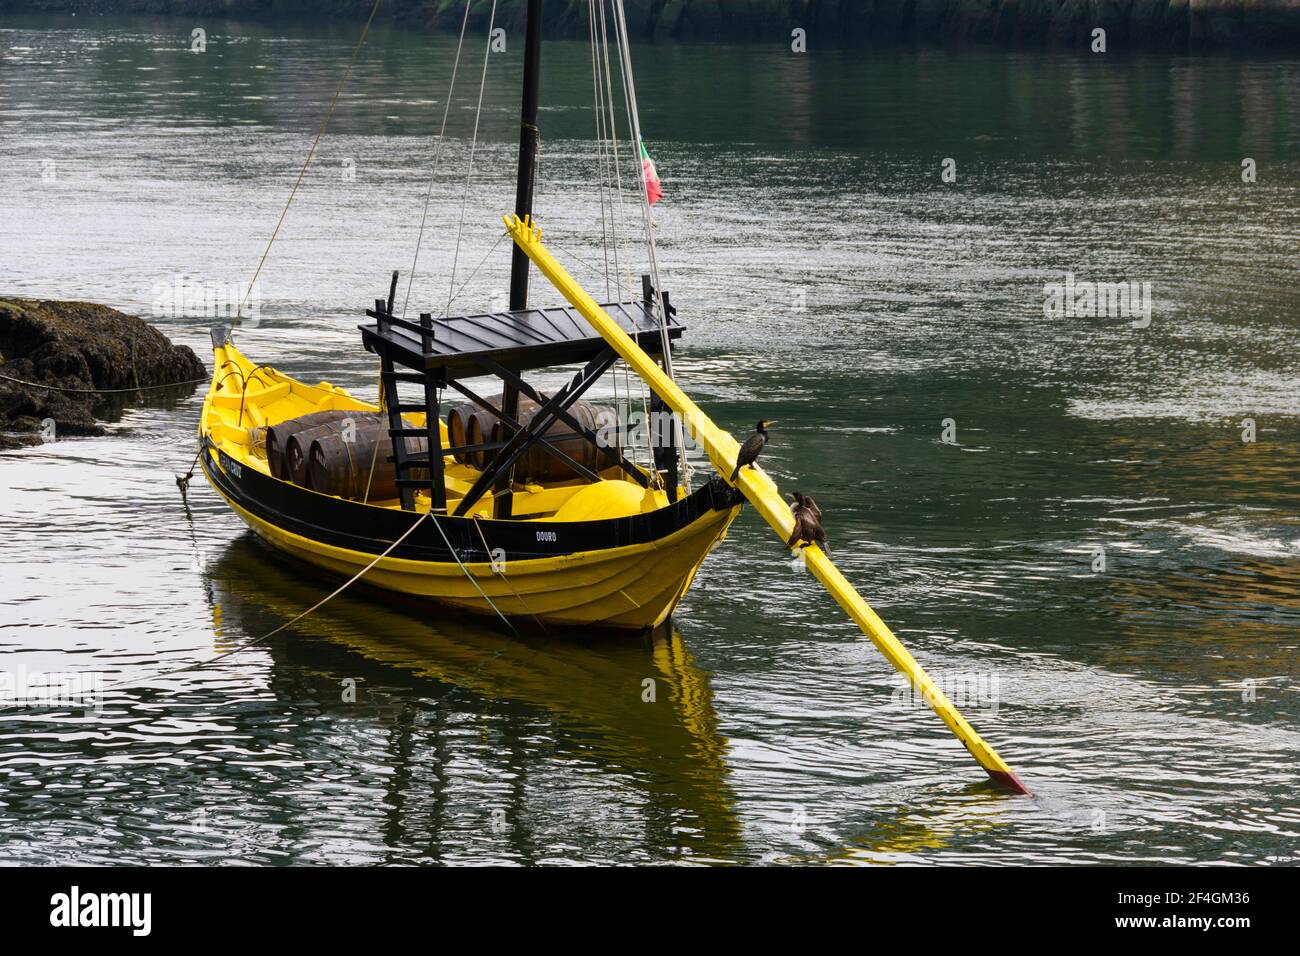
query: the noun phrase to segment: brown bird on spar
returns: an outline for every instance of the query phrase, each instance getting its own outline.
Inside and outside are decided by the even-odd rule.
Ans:
[[[757,422],[755,433],[748,438],[741,447],[737,458],[737,462],[730,479],[734,485],[741,469],[747,466],[752,467],[762,451],[768,440],[768,427],[776,423],[775,421],[761,420]]]
[[[796,491],[791,495],[791,509],[794,519],[794,530],[786,545],[792,549],[802,544],[809,543],[816,544],[829,555],[827,540],[822,524],[822,513],[812,497]]]

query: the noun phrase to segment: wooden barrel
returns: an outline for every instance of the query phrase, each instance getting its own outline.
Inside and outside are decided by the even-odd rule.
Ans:
[[[387,425],[385,417],[377,413],[365,413],[353,412],[340,419],[299,430],[289,437],[284,447],[282,467],[287,480],[304,487],[309,487],[307,474],[308,456],[312,441],[325,435],[336,433],[345,436],[345,440],[370,440],[387,439]]]
[[[476,410],[475,406],[468,404],[461,404],[453,407],[448,414],[447,422],[448,428],[448,440],[451,447],[463,446],[471,443],[468,438],[470,418]],[[464,451],[455,453],[455,462],[462,464],[467,463],[468,458]]]
[[[271,476],[285,480],[291,479],[284,467],[284,454],[288,440],[296,432],[330,422],[337,421],[350,417],[354,418],[367,414],[358,411],[338,410],[327,410],[292,419],[267,427],[265,435],[266,456]]]
[[[571,480],[580,476],[568,462],[556,455],[546,446],[535,444],[515,464],[515,477],[516,481],[550,482]],[[612,465],[611,458],[581,436],[552,439],[550,436],[573,435],[574,429],[562,420],[556,420],[546,430],[544,435],[556,448],[595,473]],[[601,425],[615,420],[613,408],[586,402],[579,402],[569,409],[569,414],[588,430],[599,433]],[[526,427],[539,409],[535,405],[525,410],[521,404],[519,421]],[[493,441],[501,441],[506,429],[498,421],[493,432]],[[619,452],[622,443],[617,438],[612,449]],[[607,416],[602,423],[601,415]]]
[[[373,429],[358,428],[353,441],[346,441],[339,431],[330,431],[313,438],[308,451],[307,479],[309,487],[318,492],[350,499],[377,501],[397,498],[396,464],[391,461],[392,449],[386,426]],[[427,438],[406,437],[406,451],[411,454],[428,452]],[[428,468],[413,468],[410,473],[411,478],[428,478]]]
[[[283,479],[307,488],[307,455],[312,441],[333,431],[340,431],[343,423],[335,423],[331,422],[300,430],[290,435],[285,443],[282,460]]]
[[[493,414],[472,404],[463,404],[453,408],[448,415],[448,439],[451,446],[480,444],[497,440],[492,437],[499,419]],[[457,462],[482,470],[495,455],[495,450],[469,453],[459,453],[454,457]],[[538,404],[526,396],[520,395],[518,399],[518,410],[520,415],[536,411]],[[502,408],[505,400],[503,393],[487,399],[498,408]],[[542,392],[542,398],[550,397]]]
[[[480,409],[472,412],[469,417],[468,432],[468,443],[475,445],[484,443],[491,440],[492,429],[495,418],[491,413]],[[482,470],[493,453],[488,451],[480,450],[468,454],[466,460],[472,467]]]

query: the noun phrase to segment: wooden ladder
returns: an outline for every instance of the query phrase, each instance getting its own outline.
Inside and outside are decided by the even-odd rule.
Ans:
[[[419,372],[400,372],[395,369],[391,351],[386,348],[380,348],[382,390],[393,453],[388,460],[394,463],[401,507],[409,512],[414,510],[415,489],[423,489],[429,492],[432,511],[446,513],[446,495],[443,467],[438,390],[441,383],[437,369],[425,369]],[[392,314],[394,287],[387,302],[381,299],[374,300],[380,339],[389,331]],[[402,382],[422,384],[423,388],[423,403],[403,403],[397,386]],[[422,347],[427,356],[431,354],[433,337],[431,313],[421,313]],[[427,423],[424,428],[411,427],[402,417],[408,412],[424,412]],[[411,452],[407,445],[407,438],[426,437],[428,452]],[[425,477],[415,477],[415,470],[425,470]]]

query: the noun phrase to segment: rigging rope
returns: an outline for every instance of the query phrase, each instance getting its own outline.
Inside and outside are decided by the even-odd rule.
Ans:
[[[402,317],[405,317],[420,253],[423,234],[425,230],[430,199],[443,144],[445,140],[445,132],[459,67],[469,14],[473,0],[467,0],[460,30],[459,38],[442,119],[425,194],[421,220],[406,292],[403,300]]]
[[[438,318],[449,318],[451,304],[463,293],[484,265],[493,255],[501,243],[508,237],[508,233],[503,232],[479,261],[470,275],[460,287],[454,293],[449,300],[446,309]]]
[[[341,92],[349,77],[382,0],[375,0],[355,46],[348,64],[335,90],[321,124],[290,192],[289,196],[266,246],[247,291],[241,301],[227,333],[227,338],[232,334],[242,315],[242,308],[246,305],[286,217],[316,150],[331,119]]]
[[[605,86],[602,106],[608,110],[608,120],[607,127],[612,158],[613,180],[616,186],[616,200],[611,194],[611,222],[614,238],[615,282],[621,290],[624,276],[620,260],[621,243],[619,229],[622,220],[623,204],[623,193],[617,124],[614,109],[614,101],[604,0],[596,0],[599,4],[601,48]],[[627,274],[627,295],[632,295],[631,275]],[[621,298],[624,293],[620,291],[617,298]]]
[[[463,232],[465,213],[472,179],[477,142],[488,64],[491,54],[492,40],[497,2],[493,0],[488,23],[488,39],[486,43],[470,151],[467,166],[465,185],[463,193],[455,248],[449,282],[447,313],[449,315],[455,286],[455,278]]]
[[[594,110],[596,122],[596,138],[602,235],[602,245],[604,256],[604,274],[607,299],[612,297],[610,282],[610,257],[608,227],[606,211],[608,184],[608,161],[604,122],[604,106],[600,83],[599,66],[595,27],[596,18],[595,9],[595,0],[588,0],[589,24],[589,36],[591,47]]]
[[[659,307],[661,340],[665,370],[669,377],[673,377],[671,358],[667,328],[667,317],[658,267],[656,246],[653,233],[654,226],[650,206],[644,164],[638,164],[644,226],[653,282],[655,287],[656,303]],[[619,50],[623,85],[635,158],[643,144],[640,127],[623,0],[614,0],[616,19],[616,39]]]
[[[630,257],[620,256],[621,243],[619,227],[622,221],[624,201],[617,125],[609,50],[608,29],[605,13],[605,0],[595,0],[599,3],[600,49],[602,54],[605,89],[597,95],[597,110],[603,114],[608,109],[608,129],[612,154],[613,179],[617,193],[611,196],[611,221],[614,238],[614,266],[616,282],[620,291],[619,300],[623,295],[623,282],[626,277],[626,295],[630,298],[635,295],[630,268]],[[655,465],[651,431],[647,427],[645,435],[649,469],[660,486],[662,482]],[[649,423],[648,391],[645,382],[640,381],[643,422]],[[620,258],[628,264],[628,270],[625,277]],[[631,385],[626,382],[630,405]],[[624,81],[625,102],[626,104],[626,85]],[[592,33],[594,38],[594,23]]]
[[[382,415],[387,409],[387,399],[384,384],[383,364],[381,360],[378,376],[377,395],[378,414]],[[364,504],[368,504],[370,491],[379,449],[381,442],[376,440],[372,453],[372,459],[362,502]],[[404,438],[400,440],[405,442]]]
[[[644,163],[638,163],[638,177],[641,189],[642,211],[656,304],[658,308],[662,354],[664,370],[670,379],[674,377],[668,325],[669,317],[658,265],[657,252],[647,179]],[[624,90],[627,102],[629,120],[635,153],[644,148],[640,125],[625,10],[623,0],[612,0],[615,4]],[[682,475],[688,494],[691,488],[692,468],[685,450],[684,429],[679,417],[673,415],[674,436],[679,460],[682,466]]]

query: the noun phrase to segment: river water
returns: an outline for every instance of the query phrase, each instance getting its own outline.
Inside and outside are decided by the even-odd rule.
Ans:
[[[760,416],[780,420],[763,462],[781,485],[817,494],[838,564],[1027,783],[1034,799],[1001,794],[749,510],[706,564],[665,640],[523,637],[347,594],[267,641],[202,669],[155,677],[270,632],[331,589],[264,551],[199,477],[183,503],[173,479],[191,463],[200,397],[119,411],[107,439],[68,439],[0,457],[0,671],[100,673],[113,682],[101,712],[13,707],[0,712],[0,863],[423,863],[427,862],[1270,863],[1296,861],[1300,614],[1300,408],[1296,253],[1300,246],[1300,60],[822,47],[801,55],[781,46],[637,46],[642,125],[667,193],[654,212],[664,281],[689,328],[677,361],[680,382],[718,422],[741,434]],[[222,294],[249,281],[355,41],[355,25],[205,23],[162,19],[0,19],[0,295],[91,300],[143,315],[210,362],[206,316],[157,309],[160,291],[190,281]],[[456,39],[376,29],[368,40],[260,278],[242,349],[293,374],[372,393],[375,371],[354,327],[397,268],[406,286]],[[461,308],[486,308],[507,283],[499,216],[512,206],[521,36],[490,57],[481,113],[477,109],[483,34],[463,54],[410,306],[443,310],[454,260]],[[554,252],[603,296],[603,254],[589,48],[581,42],[545,44],[539,213]],[[1150,283],[1150,317],[1047,314],[1048,285],[1073,281]],[[206,53],[189,51],[194,27],[207,29]],[[556,299],[535,276],[534,301]]]

